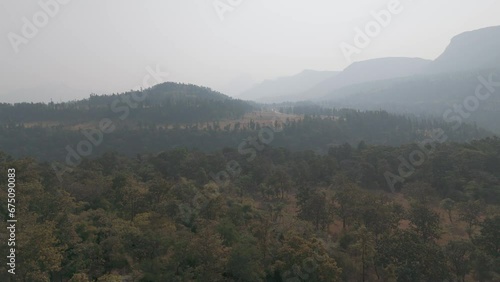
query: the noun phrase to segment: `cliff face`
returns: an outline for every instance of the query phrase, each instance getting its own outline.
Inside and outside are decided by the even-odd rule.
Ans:
[[[496,26],[463,33],[456,36],[452,39],[450,44],[441,56],[436,59],[428,68],[428,72],[432,73],[453,72],[468,70],[475,70],[495,68],[500,68],[500,26]]]

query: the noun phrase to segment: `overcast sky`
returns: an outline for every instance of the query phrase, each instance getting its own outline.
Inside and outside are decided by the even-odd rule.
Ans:
[[[20,89],[48,89],[62,86],[76,90],[59,99],[68,100],[84,96],[92,92],[99,94],[122,92],[140,85],[147,74],[146,67],[159,65],[162,71],[169,71],[169,80],[204,85],[233,95],[253,82],[299,73],[304,69],[325,70],[342,70],[349,64],[339,47],[342,42],[354,45],[355,27],[363,29],[373,18],[370,12],[386,9],[391,0],[361,0],[353,1],[317,0],[220,0],[220,3],[233,3],[232,10],[216,12],[213,0],[60,0],[59,8],[44,19],[41,4],[52,0],[33,1],[3,0],[0,5],[0,95],[15,93]],[[392,15],[391,23],[383,28],[361,52],[352,56],[353,61],[392,56],[418,57],[434,60],[445,48],[453,36],[463,32],[500,24],[500,0],[463,1],[449,0],[400,0],[401,12]],[[23,18],[39,26],[38,31],[29,33],[30,39],[22,34],[27,22]]]

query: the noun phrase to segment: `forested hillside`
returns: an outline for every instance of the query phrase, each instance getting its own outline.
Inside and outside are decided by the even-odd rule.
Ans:
[[[457,125],[438,120],[390,114],[386,112],[328,108],[307,103],[260,105],[230,99],[220,94],[193,85],[165,84],[144,91],[108,96],[93,96],[87,100],[64,104],[31,104],[3,105],[0,114],[5,118],[0,128],[0,158],[0,170],[14,169],[18,203],[17,250],[18,275],[26,281],[268,281],[444,281],[452,279],[464,281],[495,281],[499,276],[500,177],[500,140],[474,124]],[[131,99],[145,93],[148,98],[131,106]],[[7,202],[1,202],[0,215],[6,221]],[[88,144],[83,155],[82,142]],[[114,112],[113,105],[123,107]],[[5,189],[0,197],[8,197]]]
[[[451,122],[458,120],[470,122],[475,122],[480,126],[496,133],[500,132],[500,125],[496,122],[500,117],[498,109],[500,105],[499,90],[500,83],[498,80],[500,68],[477,71],[468,71],[429,75],[423,75],[399,79],[380,81],[347,87],[333,92],[324,98],[320,105],[333,105],[367,110],[382,109],[394,113],[408,113],[426,116],[433,116]]]
[[[234,99],[205,87],[186,84],[172,83],[165,83],[140,91],[133,91],[121,94],[103,95],[91,95],[88,99],[64,103],[30,103],[0,104],[0,124],[12,124],[27,123],[69,125],[95,121],[105,118],[118,118],[129,123],[133,122],[156,123],[160,122],[167,123],[188,123],[229,118],[239,118],[254,108],[249,103]]]
[[[421,119],[389,114],[383,111],[366,111],[325,109],[320,107],[299,106],[294,108],[278,107],[284,114],[273,112],[256,112],[241,119],[208,120],[204,122],[188,123],[171,123],[169,119],[121,122],[119,118],[110,121],[115,130],[105,133],[99,130],[99,122],[84,123],[75,125],[45,125],[38,123],[29,126],[22,123],[17,124],[0,125],[0,149],[16,157],[30,156],[40,160],[63,161],[68,153],[67,145],[75,151],[79,143],[92,141],[92,158],[110,151],[116,152],[129,156],[156,153],[178,147],[184,147],[208,152],[222,149],[226,147],[237,148],[250,136],[258,136],[259,132],[272,129],[272,146],[286,148],[292,150],[312,150],[324,155],[329,148],[348,143],[355,147],[362,141],[383,145],[398,145],[432,139],[436,132],[442,132],[446,137],[445,141],[464,142],[491,136],[491,133],[474,125],[464,124],[457,130],[453,124],[431,119]],[[141,117],[154,115],[155,109],[145,109]],[[190,116],[196,116],[195,112],[190,112]]]
[[[94,160],[85,160],[72,172],[65,175],[61,183],[55,176],[49,165],[29,159],[14,159],[4,154],[0,156],[0,169],[15,168],[19,204],[18,243],[18,276],[27,281],[87,281],[92,278],[101,281],[269,281],[416,281],[498,281],[500,274],[500,177],[500,140],[496,137],[464,144],[435,144],[435,148],[425,161],[392,194],[383,175],[388,171],[397,173],[400,156],[409,156],[418,145],[395,147],[363,145],[356,148],[345,146],[331,149],[326,155],[320,156],[311,151],[293,152],[259,143],[263,148],[252,160],[232,148],[208,154],[184,149],[169,150],[155,156],[125,157],[118,154],[108,153]],[[6,201],[0,203],[2,220],[6,220]],[[6,178],[0,178],[1,185],[6,185]],[[5,199],[6,189],[0,191]]]

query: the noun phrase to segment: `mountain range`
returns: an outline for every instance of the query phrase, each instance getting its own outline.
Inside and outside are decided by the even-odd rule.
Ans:
[[[447,48],[438,58],[433,61],[417,58],[391,57],[374,59],[353,63],[342,71],[333,73],[329,76],[324,72],[306,71],[298,75],[280,78],[275,80],[268,80],[254,86],[241,94],[238,98],[255,100],[266,102],[276,102],[310,100],[325,98],[331,99],[344,98],[353,91],[352,85],[370,83],[366,86],[360,86],[367,92],[371,86],[380,85],[379,81],[393,81],[394,79],[425,75],[437,75],[445,73],[471,72],[496,68],[500,67],[500,25],[462,33],[454,37]],[[342,89],[350,86],[350,90]]]
[[[483,87],[492,94],[500,93],[500,25],[463,33],[452,38],[450,44],[440,56],[433,61],[416,58],[380,58],[354,63],[335,75],[327,78],[304,91],[300,86],[286,95],[281,91],[279,96],[267,85],[289,83],[281,86],[283,90],[299,84],[295,77],[283,78],[256,86],[246,93],[259,90],[264,94],[268,94],[267,100],[274,102],[312,101],[324,106],[339,108],[344,107],[366,110],[385,110],[399,113],[439,117],[450,121],[475,122],[484,127],[495,132],[500,132],[500,125],[496,121],[500,119],[500,95],[488,95],[488,91],[482,93],[489,98],[485,101],[475,98],[477,87]],[[470,110],[458,116],[460,107]]]
[[[256,85],[240,94],[239,98],[264,102],[272,102],[286,99],[290,96],[298,95],[323,82],[335,78],[340,72],[332,71],[323,71],[305,70],[302,72],[292,76],[278,78],[274,80],[268,80]]]

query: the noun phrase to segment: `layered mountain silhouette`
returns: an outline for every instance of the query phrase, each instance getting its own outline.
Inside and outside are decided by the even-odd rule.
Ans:
[[[350,83],[344,87],[330,87],[329,93],[321,97],[324,99],[331,99],[347,97],[352,94],[360,94],[364,93],[368,95],[372,92],[383,92],[396,85],[400,86],[406,83],[411,92],[420,91],[415,84],[418,80],[420,83],[419,87],[425,87],[436,90],[441,87],[441,98],[453,93],[445,93],[447,90],[455,93],[458,89],[443,88],[442,84],[448,81],[455,81],[454,85],[462,83],[460,79],[456,80],[457,77],[471,77],[480,72],[486,75],[485,72],[493,73],[495,69],[500,69],[500,26],[486,28],[474,31],[466,32],[454,37],[451,42],[442,55],[435,60],[426,64],[420,69],[409,75],[399,75],[392,73],[395,68],[393,66],[380,64],[368,71],[383,73],[385,74],[380,74],[372,75],[372,79],[368,79],[364,82]],[[350,69],[358,65],[358,68],[364,67],[368,70],[369,61],[355,63],[335,78],[343,78],[345,74]],[[370,61],[378,61],[386,64],[390,58],[383,58]],[[379,77],[386,76],[386,78],[377,79],[377,75]],[[425,98],[421,96],[416,98]],[[452,87],[453,83],[448,86]]]
[[[273,80],[267,80],[241,93],[239,98],[264,102],[272,102],[287,99],[291,96],[297,95],[307,90],[321,82],[335,77],[340,72],[332,71],[324,71],[304,70],[303,72],[289,77],[283,77]]]
[[[313,99],[321,97],[329,93],[333,90],[339,89],[343,87],[359,83],[408,76],[422,72],[431,62],[420,58],[395,58],[385,58],[375,59],[354,63],[341,72],[322,72],[307,70],[297,75],[288,77],[284,77],[274,80],[267,80],[242,93],[241,98],[267,102],[295,101]]]
[[[468,70],[477,70],[500,67],[500,26],[495,26],[467,32],[461,34],[454,37],[449,45],[442,55],[432,62],[426,70],[429,73],[435,73],[454,72]]]
[[[296,98],[309,97],[315,98],[323,96],[337,89],[347,86],[361,83],[409,76],[420,73],[432,62],[427,60],[416,58],[392,57],[394,58],[382,58],[353,63],[343,71],[334,77],[323,81],[302,94],[302,97],[298,97]]]
[[[418,73],[412,76],[367,82],[348,86],[338,89],[333,89],[319,100],[328,101],[333,105],[363,109],[382,109],[394,112],[431,115],[453,120],[460,120],[464,122],[475,122],[479,125],[496,132],[500,132],[500,126],[496,121],[500,119],[500,57],[500,27],[492,27],[464,33],[454,37],[444,53]],[[475,98],[478,87],[487,98],[483,99]],[[465,109],[466,113],[454,118],[452,116],[458,113],[457,107]],[[382,67],[379,71],[385,71]]]
[[[313,85],[314,81],[322,77],[310,70],[308,74],[314,74],[314,79],[305,80],[306,72],[299,75],[265,82],[256,86],[245,94],[251,93],[253,97],[261,96],[260,101],[277,102],[288,102],[311,100],[323,105],[327,104],[332,107],[348,107],[362,109],[382,109],[394,112],[443,117],[449,109],[455,110],[455,106],[463,105],[469,97],[474,96],[477,88],[485,80],[494,80],[488,87],[482,86],[493,92],[487,100],[480,103],[472,113],[467,113],[467,119],[461,118],[463,122],[475,122],[488,129],[500,132],[500,125],[495,121],[500,119],[500,87],[495,88],[500,82],[500,26],[465,32],[454,37],[443,53],[433,61],[416,58],[382,58],[353,63],[343,71],[327,77]]]
[[[361,89],[365,92],[369,92],[371,87],[375,87],[377,91],[388,86],[384,81],[392,83],[394,79],[405,78],[421,75],[435,75],[471,71],[469,72],[491,69],[500,68],[500,25],[462,33],[454,37],[442,55],[433,61],[417,58],[392,57],[375,59],[353,63],[341,72],[330,72],[306,71],[294,76],[265,81],[242,93],[241,98],[269,102],[276,102],[310,100],[327,97],[331,99],[338,98],[343,98]]]

